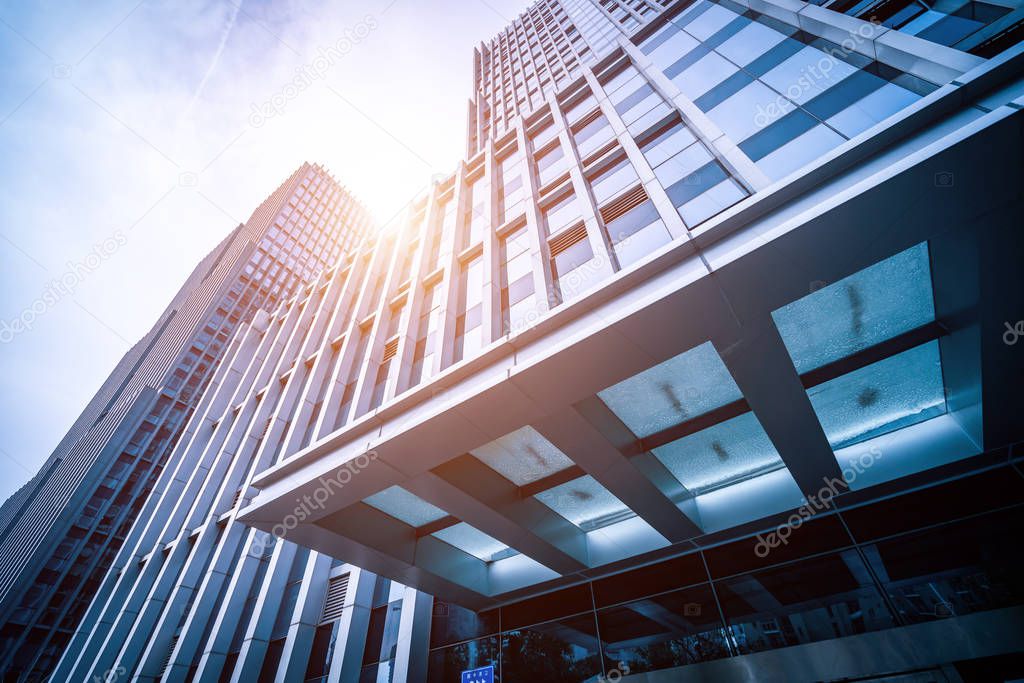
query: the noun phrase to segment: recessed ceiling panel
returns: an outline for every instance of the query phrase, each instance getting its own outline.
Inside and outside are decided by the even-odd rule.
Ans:
[[[653,453],[678,480],[685,487],[694,495],[742,481],[761,474],[785,467],[775,448],[753,413],[748,412],[654,449]]]
[[[712,344],[706,342],[600,392],[598,396],[637,437],[645,437],[740,399],[741,393]]]
[[[773,318],[797,369],[801,374],[845,357],[933,321],[935,317],[927,243],[922,243],[816,291],[773,312]]]
[[[367,498],[363,502],[414,527],[419,527],[447,516],[446,512],[403,488],[395,485],[381,491]]]
[[[839,449],[946,413],[946,407],[938,341],[932,341],[814,387],[808,391],[812,404],[833,449]]]
[[[529,425],[519,429],[471,451],[471,454],[520,487],[572,466],[574,462]]]

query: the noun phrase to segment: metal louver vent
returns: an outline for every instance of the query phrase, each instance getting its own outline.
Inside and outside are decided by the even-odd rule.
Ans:
[[[321,624],[328,623],[337,619],[341,616],[347,592],[349,580],[349,574],[347,573],[330,579],[328,585],[320,621]]]
[[[165,659],[161,668],[161,678],[163,678],[168,672],[170,668],[172,655],[176,646],[179,636],[175,635],[170,642]]]
[[[586,239],[587,234],[586,227],[582,221],[563,231],[549,241],[549,245],[551,257],[557,256],[582,240]]]
[[[597,120],[603,113],[602,109],[598,108],[582,118],[573,125],[573,131],[578,132],[591,123]]]
[[[393,358],[396,354],[399,340],[400,339],[396,338],[386,343],[384,349],[383,358],[383,362],[386,362]]]
[[[646,201],[648,197],[643,186],[638,186],[616,199],[600,210],[602,219],[606,225],[625,214],[632,209]]]

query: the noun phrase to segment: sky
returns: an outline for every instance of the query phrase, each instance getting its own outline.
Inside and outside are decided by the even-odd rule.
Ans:
[[[147,332],[196,263],[304,161],[321,163],[386,223],[438,173],[450,173],[463,155],[473,47],[497,33],[529,4],[518,0],[303,0],[98,0],[91,3],[0,0],[0,499],[5,499],[35,473],[129,346]]]

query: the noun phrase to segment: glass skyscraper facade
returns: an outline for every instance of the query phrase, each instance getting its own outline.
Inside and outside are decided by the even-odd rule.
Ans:
[[[50,672],[134,522],[140,517],[176,443],[192,433],[187,425],[231,343],[232,335],[262,311],[289,297],[359,239],[369,226],[369,215],[323,168],[305,163],[263,203],[246,223],[238,226],[195,269],[150,332],[127,353],[37,475],[3,505],[0,540],[0,666],[13,681],[21,675],[35,680]]]
[[[1020,274],[1022,52],[1017,4],[807,3],[800,0],[541,0],[476,52],[465,160],[411,204],[403,220],[353,246],[314,279],[237,333],[136,523],[129,530],[51,678],[57,681],[108,675],[155,681],[454,681],[482,667],[502,681],[689,680],[970,680],[972,670],[1015,674],[1024,637],[1024,591],[1016,574],[1024,499],[1017,386],[1024,365],[1012,334],[1024,308]]]

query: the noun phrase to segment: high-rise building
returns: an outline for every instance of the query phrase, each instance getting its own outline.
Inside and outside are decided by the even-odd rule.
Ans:
[[[797,0],[541,0],[475,54],[466,159],[410,206],[406,219],[350,251],[309,286],[239,332],[138,522],[133,526],[52,677],[61,682],[111,674],[145,681],[593,681],[646,673],[644,680],[968,680],[980,669],[1018,677],[1024,622],[1020,535],[1024,527],[1019,337],[1024,336],[1021,137],[1024,57],[1019,4],[807,3]]]
[[[247,222],[236,227],[194,270],[149,333],[126,354],[37,474],[3,505],[0,520],[0,667],[12,681],[20,676],[36,678],[50,672],[135,520],[146,507],[149,494],[169,462],[168,456],[181,438],[190,438],[189,418],[199,404],[237,329],[248,325],[256,314],[291,296],[361,239],[371,222],[365,210],[322,168],[306,163],[260,205]]]

